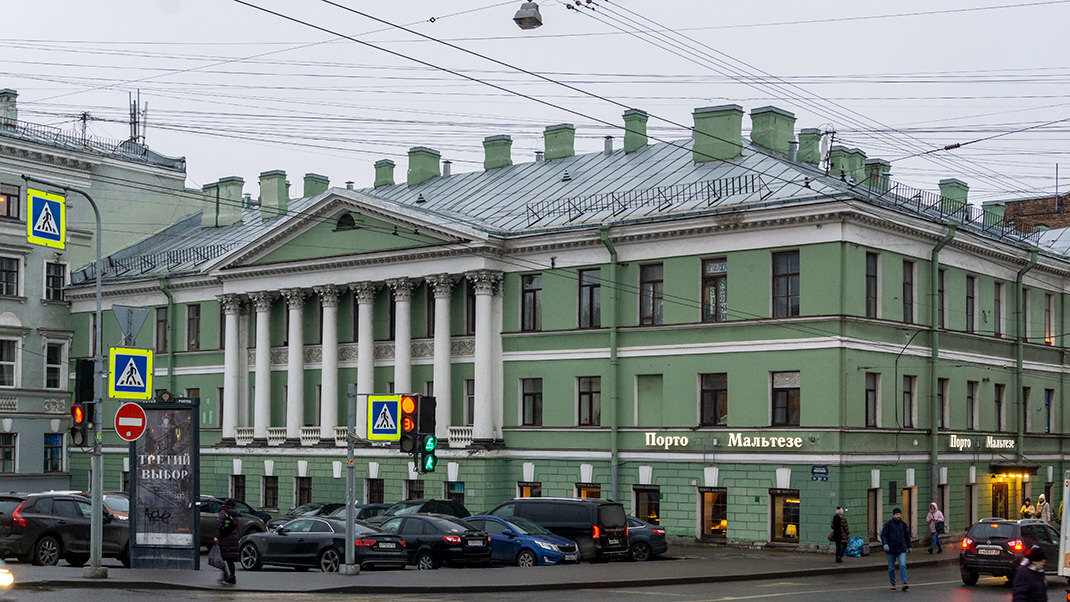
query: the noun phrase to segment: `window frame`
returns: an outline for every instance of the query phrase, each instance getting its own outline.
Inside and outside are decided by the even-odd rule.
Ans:
[[[880,254],[868,250],[865,254],[865,315],[867,318],[876,319],[880,317]]]
[[[69,341],[65,339],[51,339],[46,337],[44,340],[45,351],[43,359],[44,364],[43,379],[43,389],[50,390],[64,390],[69,378]],[[49,348],[57,344],[60,348],[59,353],[58,363],[52,364],[49,363]],[[52,387],[49,386],[49,375],[52,370],[56,370],[56,386]]]
[[[1000,282],[996,281],[993,288],[993,302],[994,324],[993,328],[995,337],[1002,338],[1004,330],[1004,315],[1003,300],[1004,284]]]
[[[729,406],[728,372],[720,373],[700,373],[698,386],[699,390],[699,427],[728,427],[727,413]],[[723,378],[723,383],[716,382],[718,378]]]
[[[937,385],[938,421],[938,429],[944,429],[949,428],[949,407],[947,402],[949,394],[949,379],[945,378],[937,378]]]
[[[578,269],[578,302],[577,327],[581,329],[592,329],[601,328],[600,317],[601,268]],[[597,274],[593,280],[589,277],[592,273]]]
[[[0,474],[14,474],[18,472],[19,457],[18,450],[18,433],[0,433]]]
[[[771,313],[773,318],[798,317],[801,313],[800,291],[801,279],[801,262],[799,250],[773,252],[771,258],[772,264]],[[785,271],[780,271],[777,260],[782,258],[786,258],[787,264]],[[785,290],[782,294],[778,294],[778,286],[782,282]]]
[[[913,375],[903,375],[902,388],[902,422],[903,428],[917,428],[917,415],[918,411],[916,385],[917,381],[917,377]]]
[[[938,269],[938,291],[937,295],[938,317],[938,323],[937,327],[942,329],[947,327],[946,318],[946,269]]]
[[[65,433],[44,433],[42,464],[42,472],[48,474],[65,472],[66,460]],[[49,437],[57,437],[59,444],[50,444]]]
[[[728,496],[726,487],[699,487],[697,492],[699,497],[699,514],[697,518],[700,522],[698,526],[699,534],[699,539],[709,541],[726,541],[728,522]],[[709,508],[709,513],[710,534],[706,531],[707,508]],[[722,526],[721,520],[724,526],[723,530],[713,528],[712,525]],[[717,508],[723,509],[723,514],[718,515]],[[707,494],[711,497],[708,505],[706,499]]]
[[[866,372],[864,377],[865,379],[865,393],[864,397],[865,409],[865,428],[880,428],[880,422],[880,373]]]
[[[69,278],[69,264],[65,262],[51,261],[44,261],[44,280],[43,295],[42,299],[47,302],[61,303],[66,301],[65,296],[64,289]],[[58,275],[61,281],[58,289],[54,285],[54,281],[58,277],[49,273],[50,267],[58,266],[62,273]]]
[[[915,262],[911,260],[903,260],[903,278],[902,291],[903,313],[903,322],[907,324],[912,324],[916,322],[915,309],[916,305],[915,298]]]
[[[977,401],[978,381],[967,380],[966,385],[966,395],[965,399],[966,421],[965,430],[970,431],[974,431],[978,429],[977,410]]]
[[[294,476],[294,506],[295,508],[305,504],[311,503],[313,498],[312,480],[312,476]]]
[[[701,262],[701,279],[702,283],[701,302],[701,321],[705,323],[723,322],[727,320],[727,279],[728,269],[726,257],[705,258]]]
[[[168,306],[157,307],[155,313],[154,350],[155,353],[168,353],[168,337],[169,315]]]
[[[796,544],[800,542],[801,518],[801,499],[799,490],[791,489],[769,489],[769,514],[770,538],[772,542]],[[784,505],[789,503],[795,506],[795,521],[791,522],[785,519],[785,515],[778,516],[776,512],[778,498],[784,498],[781,507],[783,513]],[[786,532],[789,524],[794,525],[796,533],[795,537],[788,536]],[[777,535],[780,525],[784,526],[784,534]]]
[[[23,279],[22,275],[23,267],[23,257],[10,254],[0,254],[0,297],[18,298],[22,296]],[[8,261],[14,262],[14,270],[6,269],[4,264]],[[7,274],[12,274],[13,283],[8,281]]]
[[[1044,326],[1045,330],[1044,335],[1044,344],[1050,346],[1054,344],[1055,328],[1055,307],[1054,294],[1045,292]]]
[[[261,507],[267,509],[274,510],[278,510],[278,475],[263,475],[261,478]],[[274,502],[273,506],[268,502]]]
[[[520,395],[521,399],[520,416],[520,422],[521,426],[529,426],[542,427],[543,395],[543,379],[541,378],[520,378]],[[538,391],[528,390],[528,385],[537,383]]]
[[[797,371],[770,372],[770,425],[774,427],[801,427],[801,373]],[[781,399],[783,399],[783,420],[777,421],[778,404]],[[794,386],[777,386],[778,378],[785,381],[794,380]],[[792,421],[792,405],[794,405],[794,421]]]
[[[1005,419],[1005,399],[1006,385],[1002,383],[994,383],[994,428],[995,432],[1003,432],[1006,426]]]
[[[660,486],[652,484],[636,484],[632,486],[633,516],[651,524],[660,525]]]
[[[4,199],[0,203],[0,219],[21,220],[22,190],[20,186],[8,184],[0,184],[0,198]]]
[[[13,357],[10,361],[4,360],[0,355],[0,373],[4,367],[10,365],[12,373],[12,380],[11,384],[3,384],[2,379],[2,375],[0,375],[0,389],[16,389],[21,387],[21,383],[22,351],[23,341],[22,337],[6,335],[0,335],[0,346],[10,342],[13,346]]]
[[[520,279],[521,298],[520,317],[520,330],[524,332],[534,332],[541,331],[541,300],[542,294],[541,273],[534,273],[530,274],[521,274]]]
[[[474,426],[475,394],[475,379],[464,379],[464,399],[465,403],[464,410],[464,422],[465,426]]]
[[[576,425],[583,427],[601,427],[600,414],[601,376],[578,376],[576,380]],[[585,409],[587,414],[586,420],[584,419]]]
[[[186,305],[186,351],[199,351],[201,347],[200,324],[201,326],[201,306],[198,302]]]
[[[660,262],[639,264],[639,325],[660,325],[664,323],[664,264]]]

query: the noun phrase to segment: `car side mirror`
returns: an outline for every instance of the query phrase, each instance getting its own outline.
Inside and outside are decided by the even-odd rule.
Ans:
[[[512,530],[507,529],[503,531],[503,535],[510,538],[514,538],[518,535]]]

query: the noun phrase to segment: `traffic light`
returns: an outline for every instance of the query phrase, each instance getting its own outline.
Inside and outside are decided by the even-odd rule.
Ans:
[[[72,425],[69,431],[71,444],[79,447],[83,446],[88,442],[89,436],[88,428],[89,420],[89,413],[87,406],[93,405],[80,402],[75,402],[70,407],[70,411],[72,419]]]
[[[414,454],[418,452],[419,438],[417,427],[418,425],[418,397],[410,395],[403,395],[400,401],[400,451],[403,453]]]
[[[437,463],[437,457],[435,453],[438,442],[437,437],[433,434],[420,434],[420,472],[426,473],[434,471]]]
[[[75,372],[76,378],[74,391],[75,395],[74,401],[79,402],[89,402],[94,401],[94,361],[90,359],[76,359]]]
[[[435,432],[436,422],[435,416],[437,407],[436,400],[433,396],[418,396],[418,422],[417,431],[419,436],[420,472],[433,472],[437,463],[436,451],[438,442]]]

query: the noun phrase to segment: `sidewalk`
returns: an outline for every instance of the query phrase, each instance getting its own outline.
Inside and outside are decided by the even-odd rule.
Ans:
[[[48,587],[145,589],[232,590],[255,592],[382,593],[429,593],[558,590],[610,587],[639,587],[686,583],[707,583],[811,576],[843,572],[886,572],[887,563],[883,552],[860,558],[845,558],[842,564],[834,563],[832,555],[785,549],[757,550],[695,545],[673,545],[665,556],[649,562],[619,562],[531,568],[505,567],[419,571],[410,567],[403,572],[370,570],[355,576],[321,573],[317,571],[299,572],[286,568],[271,568],[256,572],[237,570],[237,586],[224,586],[219,583],[220,572],[203,562],[201,571],[137,570],[108,566],[109,578],[100,580],[82,579],[82,569],[65,566],[41,567],[18,563],[7,564],[16,578],[16,588]],[[908,567],[957,562],[958,549],[949,545],[941,555],[930,555],[920,548],[909,556]]]

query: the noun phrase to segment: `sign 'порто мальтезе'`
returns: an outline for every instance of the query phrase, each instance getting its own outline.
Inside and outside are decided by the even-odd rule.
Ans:
[[[986,449],[1015,449],[1015,439],[1007,438],[999,438],[989,435],[984,438],[982,446]],[[949,447],[961,451],[967,449],[973,449],[975,440],[971,437],[964,437],[954,434],[949,435]]]
[[[728,445],[735,447],[768,448],[802,448],[803,437],[743,435],[739,433],[729,433]],[[665,436],[652,432],[645,432],[645,445],[650,446],[662,447],[667,450],[673,447],[686,447],[691,442],[687,436]]]

